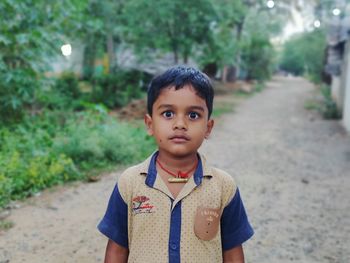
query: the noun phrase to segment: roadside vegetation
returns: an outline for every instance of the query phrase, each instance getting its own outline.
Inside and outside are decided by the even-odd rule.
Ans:
[[[331,87],[325,83],[323,78],[327,77],[324,71],[324,67],[326,51],[326,35],[324,29],[317,29],[310,32],[306,32],[296,35],[286,42],[280,59],[280,69],[296,76],[303,76],[307,78],[315,84],[318,95],[313,101],[308,101],[305,106],[306,109],[312,109],[317,111],[326,119],[338,119],[342,117],[337,107],[331,96]]]

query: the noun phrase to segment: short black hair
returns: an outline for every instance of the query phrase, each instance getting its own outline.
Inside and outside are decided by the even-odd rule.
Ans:
[[[147,96],[147,108],[148,112],[152,117],[152,109],[153,105],[159,96],[162,89],[166,88],[175,87],[176,90],[180,89],[187,85],[192,86],[195,90],[198,96],[204,99],[206,102],[209,114],[208,113],[208,118],[210,117],[212,112],[213,106],[214,90],[209,78],[205,74],[198,70],[192,67],[182,66],[176,66],[153,78],[148,87]]]

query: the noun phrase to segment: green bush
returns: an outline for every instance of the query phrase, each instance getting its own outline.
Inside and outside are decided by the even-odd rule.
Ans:
[[[242,47],[242,59],[243,65],[242,69],[247,70],[247,80],[257,80],[261,82],[270,78],[271,77],[273,61],[274,54],[274,50],[272,45],[269,40],[265,35],[264,37],[260,36],[254,36]]]
[[[322,96],[323,94],[323,99],[322,103],[319,108],[320,113],[322,114],[323,118],[328,119],[337,119],[341,118],[341,114],[339,110],[338,109],[336,104],[332,98],[331,93],[331,89],[329,86],[325,85],[321,85],[320,89]]]
[[[22,119],[24,112],[25,107],[33,102],[33,97],[34,91],[39,85],[39,81],[35,77],[36,73],[32,69],[22,68],[15,69],[9,70],[7,67],[4,71],[1,66],[6,67],[2,64],[0,59],[0,123],[11,123],[16,122]]]
[[[125,164],[140,161],[155,149],[154,141],[147,136],[143,128],[131,126],[115,119],[104,113],[95,110],[86,112],[74,113],[70,112],[47,112],[41,115],[25,118],[23,123],[6,128],[0,129],[0,207],[5,206],[9,201],[29,196],[38,191],[68,181],[87,178],[91,173],[120,164]]]
[[[285,43],[281,58],[279,64],[281,69],[296,75],[303,75],[307,76],[310,80],[316,83],[320,83],[322,75],[325,52],[326,44],[326,38],[325,33],[322,29],[318,29],[310,32],[305,32],[294,36]]]
[[[105,105],[110,108],[120,107],[126,105],[130,100],[134,98],[138,98],[142,96],[142,92],[145,88],[145,86],[150,80],[151,76],[145,73],[136,70],[126,71],[120,70],[112,74],[107,75],[103,75],[95,77],[91,80],[93,84],[93,88],[89,101],[96,103],[101,103]]]
[[[71,119],[66,123],[64,131],[56,137],[53,147],[53,151],[63,153],[73,159],[73,161],[85,169],[96,168],[113,163],[128,163],[133,161],[142,159],[149,151],[144,149],[153,148],[153,141],[146,136],[144,129],[138,128],[133,128],[124,123],[118,122],[110,117],[106,116],[99,120],[96,117],[84,115],[77,120]]]
[[[55,85],[54,86],[54,90],[58,91],[63,95],[67,97],[72,99],[76,99],[80,97],[81,93],[79,89],[79,80],[77,76],[72,72],[64,72],[56,81]]]

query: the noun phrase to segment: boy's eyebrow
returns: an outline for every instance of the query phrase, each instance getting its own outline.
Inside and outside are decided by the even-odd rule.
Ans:
[[[194,106],[196,105],[188,107],[189,110],[198,110],[204,112],[205,112],[205,109],[201,106]],[[163,105],[159,105],[157,109],[167,108],[171,108],[175,106],[171,104],[161,104]]]
[[[170,108],[174,106],[171,104],[162,104],[160,105],[159,105],[157,109],[166,108]]]
[[[189,109],[194,110],[198,110],[203,112],[206,110],[201,106],[190,106]]]

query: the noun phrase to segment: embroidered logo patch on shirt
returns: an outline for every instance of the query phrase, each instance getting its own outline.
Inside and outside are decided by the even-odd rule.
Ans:
[[[149,203],[149,198],[145,196],[137,196],[132,199],[132,208],[133,214],[147,213],[151,213],[155,212],[153,210],[154,206]]]

